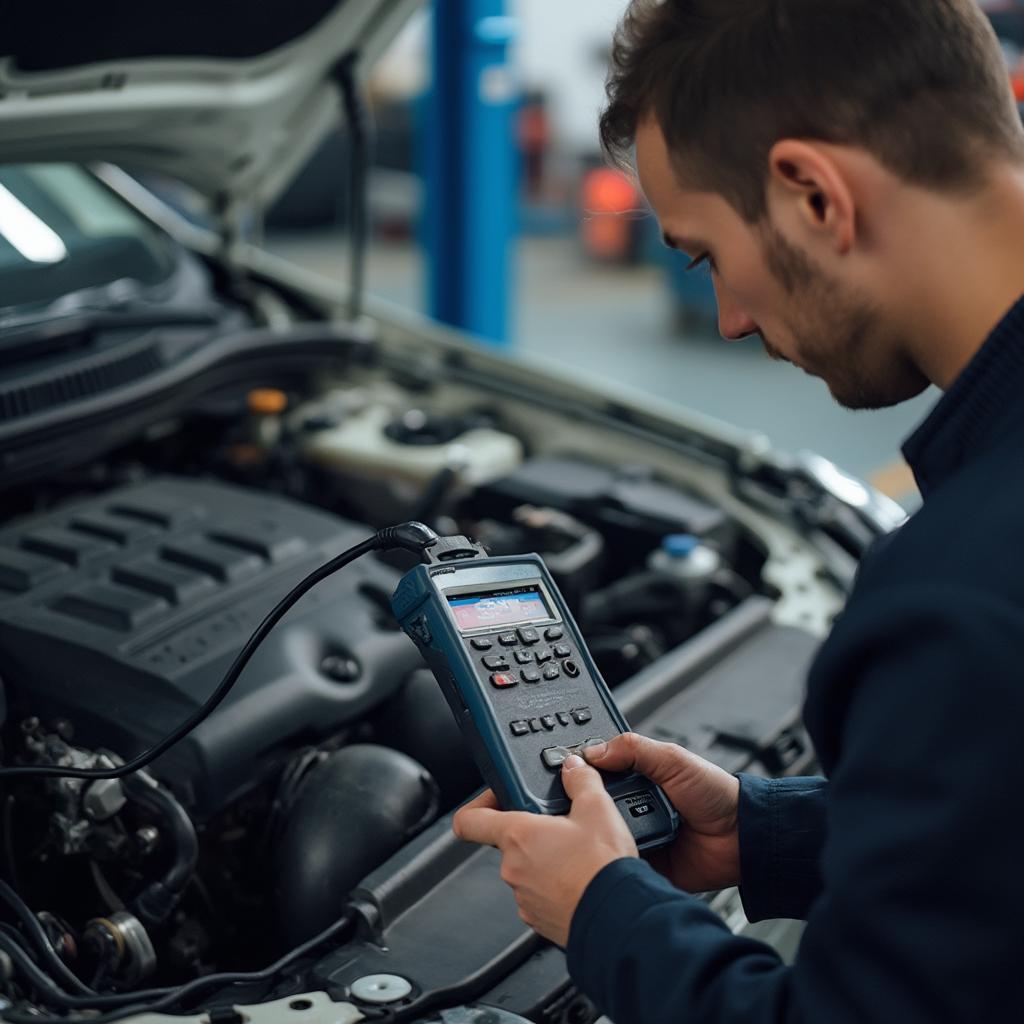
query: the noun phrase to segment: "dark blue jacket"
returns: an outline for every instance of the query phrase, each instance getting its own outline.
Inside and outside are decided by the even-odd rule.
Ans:
[[[817,779],[767,781],[742,777],[739,827],[744,904],[750,918],[794,917],[808,920],[797,961],[786,967],[768,946],[733,935],[704,903],[673,888],[642,861],[625,858],[606,867],[590,884],[574,916],[567,953],[573,979],[616,1024],[731,1024],[735,1022],[812,1022],[820,1024],[1024,1021],[1024,614],[1024,299],[1011,311],[904,449],[925,498],[923,507],[902,529],[873,548],[861,566],[853,595],[811,669],[804,718],[828,781]]]

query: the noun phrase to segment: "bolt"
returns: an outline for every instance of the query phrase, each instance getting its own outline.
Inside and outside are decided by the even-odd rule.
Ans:
[[[159,830],[152,826],[145,826],[138,829],[135,833],[135,840],[140,853],[145,856],[153,852],[159,842],[160,836]]]
[[[322,659],[320,666],[321,673],[336,682],[343,683],[352,683],[358,680],[361,674],[361,667],[354,657],[346,655],[328,655]]]
[[[376,974],[363,977],[352,983],[350,988],[351,994],[354,998],[363,1002],[382,1004],[397,1002],[407,997],[412,991],[412,985],[408,980],[400,976],[387,974]]]

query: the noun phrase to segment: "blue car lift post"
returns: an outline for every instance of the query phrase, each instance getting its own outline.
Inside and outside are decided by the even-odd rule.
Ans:
[[[506,57],[515,22],[505,15],[505,0],[433,0],[433,85],[427,101],[423,131],[425,174],[424,218],[430,315],[497,345],[509,345],[513,246],[516,231],[518,170],[514,134],[514,118],[519,92]]]

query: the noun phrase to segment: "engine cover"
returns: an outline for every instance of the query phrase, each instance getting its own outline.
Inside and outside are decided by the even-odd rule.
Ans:
[[[65,506],[0,530],[0,665],[10,701],[19,713],[71,719],[77,744],[108,748],[128,759],[154,744],[195,711],[210,694],[251,632],[292,586],[320,564],[366,537],[370,529],[286,499],[233,486],[163,477]],[[224,703],[199,727],[155,763],[154,769],[201,818],[212,814],[268,775],[296,745],[323,739],[392,695],[421,663],[415,648],[397,629],[385,609],[399,574],[369,556],[319,584],[292,609],[259,648]]]

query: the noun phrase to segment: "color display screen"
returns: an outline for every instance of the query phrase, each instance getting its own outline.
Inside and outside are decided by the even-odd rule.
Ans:
[[[464,595],[448,598],[456,622],[461,630],[466,631],[488,628],[495,628],[552,618],[544,597],[536,586],[482,594]]]

